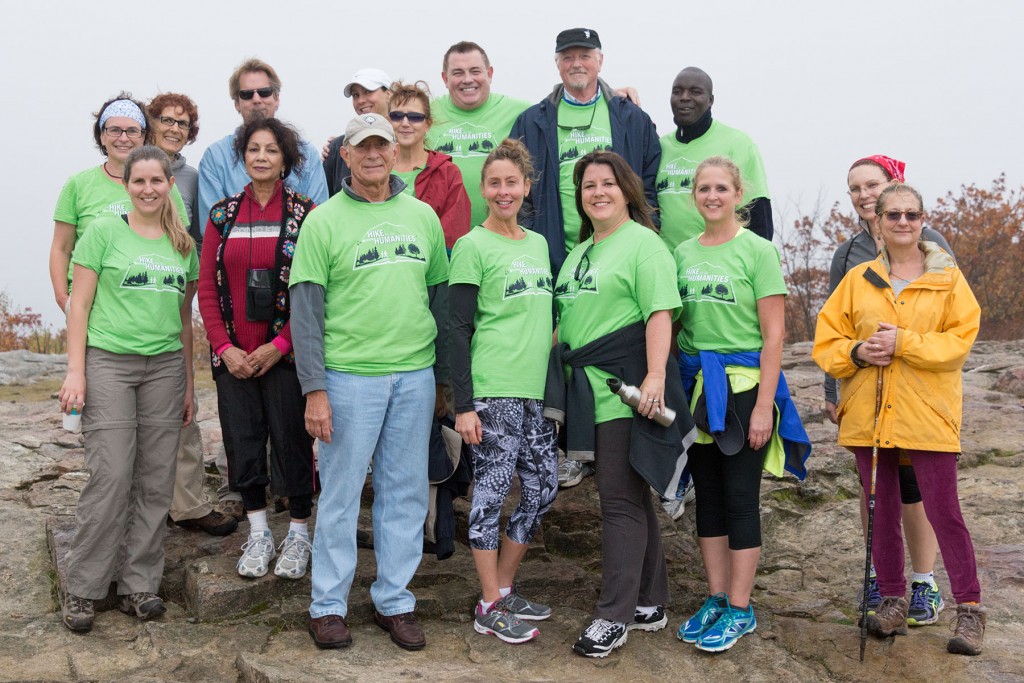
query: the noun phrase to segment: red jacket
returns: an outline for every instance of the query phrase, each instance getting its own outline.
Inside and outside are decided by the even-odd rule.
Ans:
[[[471,204],[463,182],[461,172],[448,155],[433,151],[428,151],[428,158],[424,168],[416,178],[414,188],[416,198],[432,207],[439,218],[442,225],[447,249],[450,252],[458,238],[466,234],[471,226]]]

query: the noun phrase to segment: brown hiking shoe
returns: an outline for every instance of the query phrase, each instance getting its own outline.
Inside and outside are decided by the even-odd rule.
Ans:
[[[232,517],[237,521],[242,521],[246,516],[245,510],[241,501],[229,500],[222,500],[214,507],[217,511],[226,516]]]
[[[867,630],[873,634],[882,638],[897,635],[907,635],[907,620],[909,605],[905,597],[883,597],[882,601],[874,614],[867,614]]]
[[[958,604],[955,617],[950,622],[950,627],[954,632],[954,636],[947,642],[947,651],[954,654],[977,655],[981,653],[986,622],[986,611],[984,607],[978,604]]]

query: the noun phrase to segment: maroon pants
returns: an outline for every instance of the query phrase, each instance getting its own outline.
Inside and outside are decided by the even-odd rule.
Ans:
[[[934,530],[956,603],[980,602],[981,589],[977,574],[974,548],[960,508],[957,490],[957,462],[955,453],[903,450],[909,457],[915,473],[928,520]],[[904,549],[901,525],[902,508],[899,483],[899,449],[879,449],[878,458],[872,552],[880,591],[883,597],[905,596],[906,592],[904,569]],[[871,448],[857,447],[855,451],[858,468],[864,490],[869,492],[871,471]]]

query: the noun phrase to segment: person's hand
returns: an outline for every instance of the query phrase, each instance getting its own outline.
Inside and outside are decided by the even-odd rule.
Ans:
[[[637,411],[642,415],[653,420],[655,415],[663,411],[664,405],[664,392],[665,378],[663,373],[648,373],[640,387],[641,396]]]
[[[831,402],[826,400],[825,407],[825,414],[829,421],[834,424],[838,425],[837,408],[837,404]]]
[[[467,444],[472,445],[477,445],[481,443],[482,437],[482,426],[476,411],[471,411],[463,413],[456,413],[455,429],[462,437],[463,441]]]
[[[327,443],[331,443],[332,423],[332,413],[326,390],[317,390],[306,394],[305,425],[307,433],[312,437]]]
[[[191,392],[186,392],[184,404],[182,428],[187,427],[191,423],[195,416],[195,406],[196,406],[194,394]]]
[[[233,346],[224,350],[220,357],[231,375],[238,379],[249,379],[257,372],[249,362],[245,353],[242,349]]]
[[[771,405],[764,407],[756,404],[751,414],[748,430],[748,438],[750,446],[754,450],[758,450],[766,444],[771,436],[773,429],[773,410]]]
[[[627,99],[637,106],[641,106],[640,101],[639,94],[636,88],[628,86],[627,86],[613,90],[613,95]]]
[[[261,377],[281,359],[282,355],[278,348],[272,343],[268,342],[258,347],[251,353],[245,356],[245,360],[253,370],[253,376],[257,377]]]
[[[877,337],[882,331],[878,331],[867,340],[866,340],[857,347],[856,352],[857,358],[864,362],[874,366],[883,367],[890,365],[892,361],[892,352],[886,350],[887,346],[884,339]],[[895,330],[892,334],[893,341],[892,344],[894,350]]]
[[[60,402],[61,411],[66,414],[70,414],[73,407],[78,414],[81,414],[85,405],[86,387],[86,382],[84,372],[69,372],[60,390],[58,395]]]
[[[876,350],[889,357],[894,356],[896,343],[897,331],[897,326],[884,322],[880,322],[878,331],[865,342],[874,346]]]
[[[331,143],[332,143],[336,136],[329,136],[326,142],[323,146],[321,150],[321,162],[325,161],[329,155]]]
[[[435,397],[434,416],[439,419],[444,418],[447,414],[447,402],[445,396],[445,385],[441,384],[435,384]]]

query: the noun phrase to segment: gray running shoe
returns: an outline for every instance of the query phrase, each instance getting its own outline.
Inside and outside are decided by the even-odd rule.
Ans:
[[[519,593],[516,586],[513,586],[511,593],[499,601],[504,609],[514,616],[524,620],[545,620],[551,616],[552,611],[549,606],[539,603],[533,602],[527,599]]]
[[[280,553],[275,566],[274,572],[276,576],[291,579],[300,579],[306,574],[311,551],[311,545],[308,536],[294,531],[290,531],[279,547]]]
[[[560,488],[569,488],[578,485],[586,477],[594,474],[594,467],[589,463],[568,459],[564,459],[559,463],[557,480]]]
[[[239,575],[249,578],[258,578],[266,575],[269,568],[269,562],[277,556],[271,531],[267,529],[258,531],[251,531],[246,542],[242,547],[243,554],[238,561],[237,568]]]
[[[163,615],[167,611],[166,607],[160,598],[156,594],[145,592],[140,592],[122,596],[119,608],[123,613],[135,616],[142,620],[148,620]]]
[[[76,632],[86,632],[92,629],[95,615],[93,600],[83,598],[67,593],[61,605],[62,623],[70,630]]]
[[[479,603],[474,611],[474,628],[478,633],[493,635],[505,642],[516,644],[531,640],[539,635],[538,629],[523,622],[514,615],[503,609],[503,601],[498,601],[492,605],[491,609],[486,613],[482,613]]]

